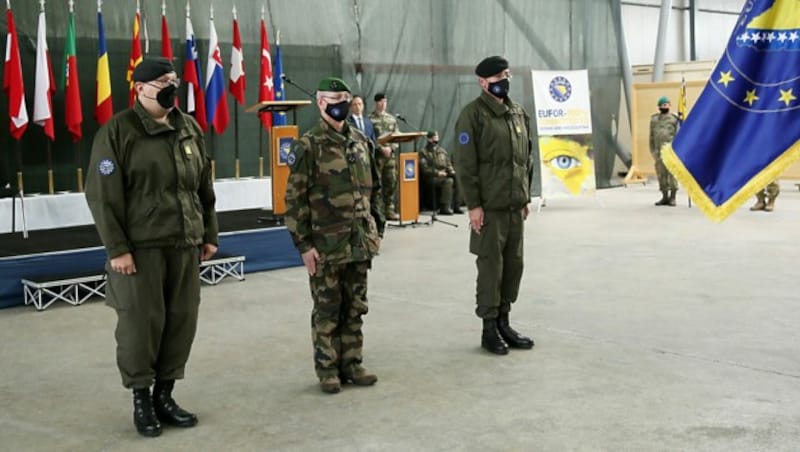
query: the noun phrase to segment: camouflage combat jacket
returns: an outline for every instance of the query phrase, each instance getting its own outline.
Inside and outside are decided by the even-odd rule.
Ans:
[[[497,210],[520,209],[530,203],[530,187],[533,167],[529,129],[530,118],[522,107],[509,99],[500,104],[486,92],[482,92],[480,96],[465,106],[458,117],[455,128],[457,145],[454,154],[455,168],[464,199],[469,210],[480,206],[485,210]]]
[[[371,141],[360,130],[345,123],[340,133],[322,119],[319,123],[293,143],[287,162],[291,169],[285,197],[287,208],[285,215],[286,225],[298,250],[303,253],[315,247],[322,262],[337,264],[370,260],[379,250],[379,235],[382,231],[384,219],[380,205],[380,179],[377,173]]]
[[[420,164],[423,175],[428,178],[436,177],[438,171],[444,171],[448,173],[448,176],[455,174],[455,172],[449,153],[444,148],[437,144],[435,145],[428,143],[424,149],[420,152]]]
[[[678,130],[679,126],[679,120],[676,115],[669,113],[664,114],[656,113],[651,116],[650,123],[650,152],[655,156],[659,156],[661,148],[664,144],[672,142],[674,137]]]
[[[373,111],[368,117],[372,121],[375,132],[377,138],[379,138],[383,135],[400,131],[398,125],[396,118],[387,112],[379,113]],[[394,152],[399,148],[399,144],[393,143],[390,146]]]

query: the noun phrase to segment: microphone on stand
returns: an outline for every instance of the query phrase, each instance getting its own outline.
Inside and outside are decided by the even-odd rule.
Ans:
[[[287,83],[295,87],[313,99],[316,100],[316,96],[312,93],[307,90],[303,87],[294,82],[284,74],[280,74],[280,78]]]

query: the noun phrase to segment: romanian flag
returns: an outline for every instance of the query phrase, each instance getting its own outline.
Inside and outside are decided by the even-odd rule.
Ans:
[[[136,14],[134,20],[132,41],[128,67],[127,72],[126,79],[129,83],[130,90],[129,99],[129,105],[133,106],[136,99],[136,94],[134,88],[134,83],[132,79],[133,71],[141,62],[143,57],[140,38],[140,26],[141,20],[139,7],[137,6]]]
[[[68,20],[68,27],[65,46],[65,61],[62,73],[61,85],[65,93],[65,118],[66,126],[72,137],[73,142],[79,141],[82,136],[81,123],[82,125],[82,110],[77,61],[76,52],[76,39],[74,19],[74,11],[70,8]]]
[[[98,25],[98,55],[96,75],[96,98],[94,116],[99,125],[104,125],[113,115],[113,108],[109,66],[108,55],[106,45],[102,13],[98,7],[97,19]]]
[[[8,30],[6,50],[3,79],[3,89],[8,98],[9,103],[10,133],[14,139],[20,140],[26,129],[28,124],[28,116],[26,104],[17,32],[12,12],[10,8],[7,11],[7,18]]]
[[[753,0],[747,2],[721,58],[694,107],[691,115],[680,129],[671,146],[661,151],[665,164],[687,190],[692,198],[706,215],[714,221],[722,221],[757,192],[781,175],[783,171],[800,157],[800,3],[796,0]]]

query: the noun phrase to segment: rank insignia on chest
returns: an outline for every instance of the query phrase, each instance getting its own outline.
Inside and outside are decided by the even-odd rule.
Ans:
[[[192,155],[192,151],[190,146],[188,144],[184,146],[184,149],[185,155]]]
[[[516,132],[518,135],[521,134],[521,128],[520,126],[516,126]]]

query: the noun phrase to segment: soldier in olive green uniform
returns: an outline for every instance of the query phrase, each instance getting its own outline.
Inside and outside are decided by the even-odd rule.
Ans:
[[[349,87],[340,79],[331,77],[320,81],[317,93],[317,103],[321,116],[320,122],[294,143],[287,161],[291,169],[287,188],[285,221],[308,272],[314,306],[311,319],[315,369],[322,391],[335,394],[340,391],[342,381],[365,386],[374,384],[378,378],[362,367],[363,326],[362,316],[367,313],[367,272],[371,266],[371,259],[378,254],[384,222],[380,200],[380,180],[374,160],[374,150],[371,140],[346,121],[351,100]]]
[[[218,239],[215,199],[203,133],[193,118],[174,107],[175,93],[179,82],[171,62],[162,58],[144,59],[132,73],[138,98],[134,106],[116,115],[96,133],[94,139],[86,186],[86,197],[100,237],[110,258],[105,267],[108,273],[107,302],[117,312],[117,362],[124,386],[134,391],[134,423],[140,433],[146,436],[156,436],[161,433],[161,423],[190,428],[197,423],[197,416],[178,407],[171,395],[175,379],[182,379],[196,330],[200,295],[198,268],[200,260],[208,259],[216,252]],[[152,397],[149,389],[155,380]]]
[[[396,160],[399,149],[399,144],[389,144],[384,146],[380,146],[377,153],[377,164],[381,177],[383,202],[385,209],[385,215],[388,220],[399,220],[395,199],[397,184],[397,165]],[[384,93],[379,93],[374,96],[375,106],[375,110],[368,116],[373,124],[376,135],[379,139],[382,135],[399,132],[397,121],[394,116],[386,112],[387,105],[388,101]]]
[[[780,187],[778,181],[773,181],[760,191],[756,193],[757,201],[750,209],[752,211],[757,211],[761,210],[771,212],[774,210],[775,201],[780,192]]]
[[[424,181],[431,190],[435,198],[437,188],[439,191],[439,212],[443,215],[462,214],[459,198],[460,194],[458,180],[449,153],[439,145],[439,137],[437,131],[429,131],[427,135],[428,141],[425,147],[420,153],[420,165]]]
[[[483,319],[482,347],[494,354],[508,354],[508,347],[527,349],[533,348],[533,341],[512,329],[509,323],[510,306],[517,298],[523,270],[523,250],[524,222],[527,217],[533,164],[529,131],[530,118],[523,108],[508,97],[510,75],[507,60],[497,55],[480,61],[475,71],[482,90],[480,96],[465,106],[458,118],[455,129],[458,145],[454,154],[455,166],[469,214],[471,230],[469,250],[477,256],[476,314]]]
[[[676,206],[675,199],[678,186],[675,178],[669,171],[664,164],[661,157],[661,148],[666,144],[671,143],[679,127],[679,120],[677,116],[670,113],[670,100],[666,97],[661,97],[658,101],[659,113],[653,114],[650,121],[650,151],[655,163],[655,167],[659,184],[659,188],[662,194],[662,198],[654,204],[657,206]]]

